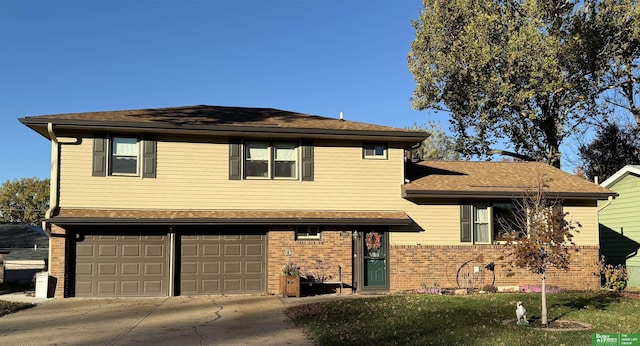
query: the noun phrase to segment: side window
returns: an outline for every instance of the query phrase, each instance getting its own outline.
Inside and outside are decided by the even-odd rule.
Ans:
[[[385,144],[363,144],[363,159],[388,159],[388,146]]]
[[[296,229],[296,240],[320,240],[321,236],[320,227],[316,226],[298,226]]]
[[[112,137],[110,152],[110,173],[114,175],[122,174],[127,175],[138,175],[138,167],[139,147],[137,138],[127,137]]]

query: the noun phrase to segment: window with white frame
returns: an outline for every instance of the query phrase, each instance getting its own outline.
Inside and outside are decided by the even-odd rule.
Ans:
[[[388,155],[388,146],[385,144],[363,144],[363,159],[387,159]]]
[[[134,137],[112,137],[110,152],[110,173],[114,175],[122,174],[123,175],[138,175],[138,162],[139,150],[138,139]]]
[[[298,144],[294,142],[278,142],[256,141],[250,141],[245,143],[245,151],[244,166],[245,178],[282,179],[295,179],[298,175]]]
[[[468,207],[470,212],[461,214],[461,241],[482,244],[487,244],[499,241],[513,240],[514,235],[516,238],[527,232],[522,230],[526,227],[526,217],[513,202],[508,201],[491,203],[481,202],[472,203],[463,205],[463,209]]]
[[[296,229],[296,240],[320,240],[320,236],[321,232],[319,226],[298,226]]]

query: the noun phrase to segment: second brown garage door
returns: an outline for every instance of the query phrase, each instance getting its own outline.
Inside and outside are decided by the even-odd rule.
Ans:
[[[244,293],[262,293],[266,291],[266,235],[262,234],[247,235],[227,234],[200,234],[196,235],[182,235],[180,241],[180,295],[219,294]]]

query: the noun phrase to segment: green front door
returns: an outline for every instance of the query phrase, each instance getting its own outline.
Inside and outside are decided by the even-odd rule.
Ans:
[[[383,232],[372,231],[363,233],[364,238],[362,244],[363,282],[363,289],[386,289],[388,285],[387,284],[387,234]]]

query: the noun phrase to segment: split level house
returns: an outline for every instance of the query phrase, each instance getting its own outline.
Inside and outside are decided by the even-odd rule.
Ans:
[[[43,224],[50,237],[50,275],[56,279],[55,297],[118,296],[158,296],[247,293],[252,294],[279,294],[282,266],[292,261],[308,283],[338,283],[348,292],[395,292],[428,286],[455,287],[507,286],[539,283],[539,278],[524,271],[508,274],[501,237],[505,231],[496,220],[514,213],[513,201],[542,175],[550,178],[549,192],[563,201],[563,209],[582,226],[574,239],[580,251],[574,254],[570,271],[549,273],[548,283],[568,289],[598,288],[600,279],[593,274],[593,265],[598,259],[598,200],[606,200],[616,193],[541,163],[479,162],[410,162],[406,152],[426,138],[426,133],[273,109],[208,106],[186,107],[31,116],[19,119],[22,123],[51,141],[51,207]]]

